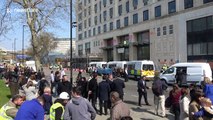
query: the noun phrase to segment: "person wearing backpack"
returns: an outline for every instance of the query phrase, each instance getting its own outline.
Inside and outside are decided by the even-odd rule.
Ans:
[[[162,117],[166,117],[165,110],[165,97],[164,93],[165,91],[168,87],[168,85],[164,82],[166,81],[160,80],[161,79],[157,76],[155,76],[154,81],[152,86],[152,90],[154,95],[154,100],[155,110],[155,114],[158,115],[159,115],[158,110],[159,112],[159,107],[162,111],[160,116]]]

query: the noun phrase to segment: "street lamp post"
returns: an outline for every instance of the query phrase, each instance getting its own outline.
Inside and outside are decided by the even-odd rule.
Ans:
[[[24,64],[24,27],[27,25],[23,25],[22,29],[23,27],[22,36],[22,64]]]
[[[71,85],[73,85],[72,72],[72,0],[70,0],[70,79]]]

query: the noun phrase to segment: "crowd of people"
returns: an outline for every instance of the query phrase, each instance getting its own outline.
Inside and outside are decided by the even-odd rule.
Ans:
[[[130,110],[123,100],[124,96],[125,80],[121,79],[121,75],[117,74],[114,76],[111,74],[103,74],[101,82],[98,82],[98,75],[95,71],[91,74],[91,78],[87,80],[80,71],[77,77],[75,86],[71,84],[63,69],[56,71],[51,71],[50,76],[50,80],[47,80],[43,71],[34,72],[33,70],[27,67],[13,66],[6,66],[4,74],[5,82],[10,89],[11,95],[11,99],[0,108],[0,120],[8,120],[12,119],[19,120],[28,119],[41,120],[45,119],[56,120],[94,120],[97,114],[101,115],[110,115],[110,120],[131,120],[133,119],[130,114]],[[152,89],[154,96],[154,101],[155,115],[163,117],[167,117],[166,108],[170,108],[170,113],[174,114],[176,120],[213,120],[213,85],[209,78],[204,78],[204,81],[200,87],[192,84],[188,87],[184,86],[179,86],[179,84],[173,84],[172,90],[169,91],[169,95],[166,99],[165,91],[167,91],[168,86],[164,81],[160,80],[158,72],[156,74],[152,86],[148,87],[146,83],[146,76],[142,76],[137,82],[138,102],[138,106],[142,107],[141,100],[143,96],[146,106],[152,106],[147,99],[148,94],[146,89]],[[53,101],[53,97],[57,99]],[[97,103],[99,103],[99,107],[97,107]]]

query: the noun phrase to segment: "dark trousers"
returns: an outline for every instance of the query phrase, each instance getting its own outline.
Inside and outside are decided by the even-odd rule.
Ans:
[[[139,91],[138,94],[139,94],[138,105],[141,105],[142,94],[144,96],[144,100],[146,104],[149,104],[147,98],[147,92],[145,92]]]
[[[90,94],[89,99],[90,102],[91,100],[93,108],[96,110],[97,113],[96,102],[97,102],[97,98],[96,94],[92,93],[94,94]]]
[[[128,74],[124,73],[124,78],[126,83],[128,80]]]
[[[99,100],[100,111],[100,115],[102,115],[103,111],[103,106],[104,108],[104,112],[106,116],[108,114],[107,110],[108,106],[108,101],[106,100],[107,101],[101,100]]]

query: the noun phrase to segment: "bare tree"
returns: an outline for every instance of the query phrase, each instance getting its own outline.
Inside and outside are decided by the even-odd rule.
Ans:
[[[53,34],[45,32],[40,33],[37,37],[38,46],[37,48],[38,52],[38,56],[39,56],[41,62],[45,61],[44,60],[51,50],[54,50],[57,46],[57,42],[54,42],[54,38],[55,39]],[[29,47],[27,51],[27,54],[31,56],[35,55],[34,54],[33,49],[33,47]]]
[[[39,52],[41,52],[40,50],[40,46],[38,38],[38,35],[46,30],[50,27],[56,27],[60,29],[60,28],[61,27],[56,24],[57,23],[63,20],[67,20],[67,22],[69,22],[70,10],[70,0],[7,0],[7,2],[5,2],[5,7],[4,11],[2,10],[4,13],[2,17],[0,19],[3,21],[1,26],[5,26],[7,25],[3,25],[5,20],[9,20],[9,16],[13,15],[15,15],[10,13],[15,12],[16,19],[20,22],[25,23],[29,28],[31,35],[31,43],[33,51],[33,56],[36,63],[36,68],[40,70],[40,57]],[[73,0],[73,5],[75,5],[75,0]],[[6,28],[1,31],[5,31],[7,27]]]

